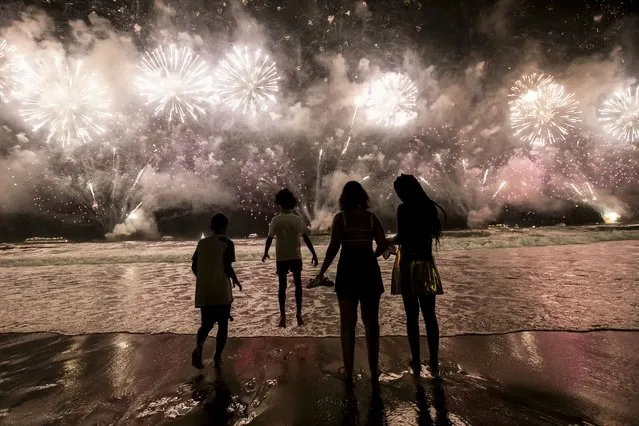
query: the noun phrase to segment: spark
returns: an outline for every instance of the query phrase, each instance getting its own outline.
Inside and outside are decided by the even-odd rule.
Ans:
[[[556,83],[549,77],[538,77],[523,76],[511,89],[511,95],[513,99],[510,103],[511,123],[515,136],[532,145],[541,145],[552,144],[560,140],[564,140],[580,121],[580,112],[574,94],[568,92],[563,85]]]
[[[146,53],[138,67],[142,73],[135,78],[135,85],[141,95],[146,101],[146,105],[155,104],[154,115],[166,114],[169,122],[176,120],[184,124],[187,117],[197,121],[200,116],[206,115],[207,106],[213,102],[213,80],[210,72],[207,63],[203,60],[188,47],[179,48],[172,43],[166,51],[162,46]]]
[[[366,115],[369,120],[385,127],[401,127],[417,117],[416,106],[416,102],[418,91],[414,84],[406,75],[392,72],[386,74],[371,83],[366,94],[361,101],[366,111]]]
[[[127,218],[133,219],[137,218],[137,213],[138,209],[142,206],[143,202],[140,202],[127,216]]]
[[[104,134],[106,128],[103,122],[112,116],[110,112],[110,97],[105,87],[95,74],[83,71],[82,61],[71,65],[62,58],[58,57],[50,61],[38,61],[38,74],[29,83],[33,86],[23,101],[23,107],[20,112],[25,122],[31,125],[32,130],[36,132],[44,128],[48,129],[46,143],[56,140],[63,146],[78,141],[85,143],[93,140],[93,137]]]
[[[92,182],[88,182],[88,187],[92,196],[92,200],[93,200],[92,206],[93,210],[97,210],[99,207],[94,190],[94,187]]]
[[[619,91],[614,94],[602,104],[599,110],[599,120],[604,130],[617,139],[629,142],[634,142],[639,141],[639,84],[633,89],[630,87],[623,91]]]
[[[347,151],[351,141],[352,137],[353,136],[349,135],[343,149],[341,153],[341,156],[344,156]]]
[[[221,60],[215,74],[215,85],[216,93],[222,103],[234,111],[239,110],[244,114],[249,112],[254,115],[258,112],[267,111],[271,105],[277,103],[276,94],[279,90],[278,83],[280,79],[275,62],[270,59],[269,55],[262,53],[261,49],[251,50],[246,47],[234,46],[232,51],[226,53],[225,58]]]
[[[492,201],[506,186],[507,184],[507,181],[502,181],[499,186],[498,188],[494,194],[491,198]]]

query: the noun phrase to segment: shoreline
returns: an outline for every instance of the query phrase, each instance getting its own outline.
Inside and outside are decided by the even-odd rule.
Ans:
[[[210,338],[205,347],[205,369],[200,372],[190,367],[190,354],[194,341],[193,335],[112,333],[70,336],[47,333],[22,333],[0,334],[0,384],[0,419],[7,424],[75,423],[206,424],[342,424],[346,418],[375,424],[377,420],[399,425],[431,424],[447,418],[452,424],[623,424],[630,424],[639,419],[639,408],[633,404],[639,379],[636,369],[639,351],[639,331],[594,331],[586,333],[563,331],[536,331],[504,334],[445,337],[441,339],[440,360],[443,379],[440,385],[425,373],[418,385],[407,371],[408,347],[406,337],[382,337],[380,354],[382,403],[371,398],[364,339],[357,338],[355,395],[346,395],[340,378],[341,352],[338,338],[288,337],[230,338],[225,351],[222,374],[219,378],[210,366],[215,339]],[[427,357],[426,341],[422,338],[422,357]]]

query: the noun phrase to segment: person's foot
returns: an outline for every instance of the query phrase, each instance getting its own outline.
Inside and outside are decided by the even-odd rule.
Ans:
[[[440,374],[438,364],[438,362],[429,362],[429,366],[430,372],[434,379],[435,378],[440,378]]]
[[[302,318],[301,314],[298,314],[296,317],[297,321],[297,325],[299,326],[303,326],[304,324],[304,322]]]
[[[354,387],[354,383],[353,374],[351,373],[347,373],[345,372],[343,377],[345,385],[348,389]]]
[[[421,373],[421,363],[420,361],[416,361],[412,360],[410,361],[409,362],[409,366],[412,371],[412,374],[415,376],[419,376]]]
[[[371,383],[372,391],[374,395],[378,395],[381,393],[381,389],[379,380],[378,376],[375,376],[371,377]]]
[[[203,363],[202,362],[202,347],[197,346],[194,350],[192,354],[192,364],[195,368],[199,369],[203,369],[204,367]]]
[[[282,328],[286,328],[286,315],[282,315],[280,316],[280,320],[278,326],[278,327]]]

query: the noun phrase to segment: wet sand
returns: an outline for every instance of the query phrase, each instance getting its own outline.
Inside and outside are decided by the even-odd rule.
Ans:
[[[71,336],[43,333],[0,335],[0,423],[20,425],[39,424],[168,424],[295,425],[372,424],[406,425],[421,424],[582,424],[625,425],[639,422],[638,385],[639,331],[598,331],[589,333],[569,332],[523,332],[500,335],[443,337],[441,344],[442,382],[434,380],[426,374],[416,382],[407,372],[408,347],[405,337],[383,337],[381,346],[382,384],[381,400],[373,399],[365,364],[365,342],[359,338],[356,351],[356,367],[359,373],[353,396],[347,394],[340,380],[341,352],[338,338],[281,337],[230,338],[221,373],[216,373],[210,364],[214,343],[211,337],[204,352],[208,360],[204,371],[195,370],[189,365],[194,336],[169,334],[156,335],[115,333]]]

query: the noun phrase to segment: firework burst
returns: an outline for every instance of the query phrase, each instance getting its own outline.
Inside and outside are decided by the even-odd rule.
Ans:
[[[280,90],[278,85],[279,79],[276,64],[259,49],[253,51],[245,47],[236,47],[225,55],[225,59],[221,60],[215,74],[215,84],[217,95],[222,103],[234,111],[239,109],[243,114],[249,112],[254,114],[268,110],[269,106],[276,103],[276,93]]]
[[[196,121],[199,116],[205,115],[207,106],[211,104],[213,99],[213,82],[207,63],[187,47],[179,48],[172,44],[165,50],[162,46],[146,53],[138,67],[142,74],[135,78],[135,85],[147,104],[155,106],[154,115],[166,114],[169,122],[177,120],[184,124],[187,116]]]
[[[22,76],[24,75],[21,71],[22,57],[16,53],[16,49],[5,41],[0,39],[0,103],[7,103],[13,98],[19,97],[19,89],[23,81]]]
[[[26,92],[20,112],[26,123],[30,125],[34,133],[43,129],[48,130],[46,142],[57,141],[63,146],[79,141],[85,143],[93,140],[93,137],[103,134],[106,129],[103,122],[111,116],[110,109],[110,98],[104,86],[95,74],[83,71],[81,61],[71,65],[61,58],[55,58],[51,61],[42,61],[37,64],[38,72],[27,74],[33,77],[26,83],[30,86]]]
[[[417,117],[416,107],[417,89],[410,79],[405,75],[392,72],[384,75],[371,83],[366,93],[360,101],[366,110],[367,118],[371,121],[386,127],[401,127]]]
[[[543,74],[534,74],[530,76],[525,76],[512,87],[512,95],[513,99],[510,103],[511,123],[515,136],[533,145],[541,145],[552,144],[567,137],[580,121],[580,112],[574,94],[567,92],[564,86],[554,82],[552,78]]]
[[[639,141],[639,84],[634,89],[630,87],[623,91],[618,92],[614,94],[602,104],[599,110],[599,120],[605,131],[617,139],[632,142]]]

